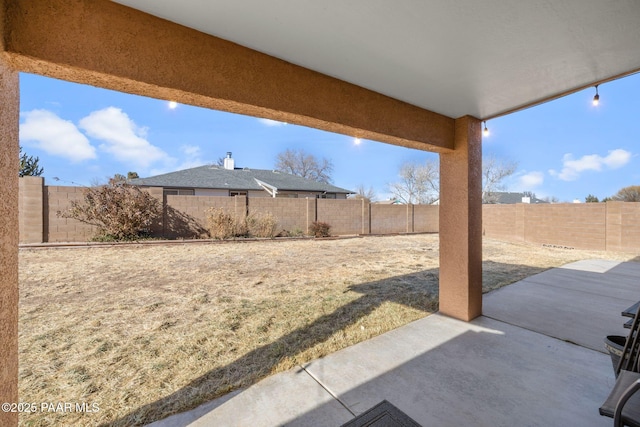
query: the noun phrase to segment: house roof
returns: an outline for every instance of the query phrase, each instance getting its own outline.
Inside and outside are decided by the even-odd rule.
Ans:
[[[145,178],[131,179],[130,183],[136,185],[158,187],[223,189],[248,191],[249,190],[265,190],[257,181],[265,183],[276,188],[280,191],[297,191],[320,192],[351,194],[352,191],[332,185],[311,180],[279,171],[244,168],[228,169],[214,164],[197,167]]]
[[[496,201],[492,203],[499,204],[510,204],[523,203],[522,198],[526,197],[524,193],[512,192],[492,192],[491,196],[495,197]],[[534,196],[530,198],[530,203],[532,204],[545,203],[549,203]]]

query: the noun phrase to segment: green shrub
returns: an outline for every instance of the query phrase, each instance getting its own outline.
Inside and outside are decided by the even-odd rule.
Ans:
[[[90,187],[85,190],[83,199],[79,201],[72,201],[67,211],[58,211],[57,215],[64,218],[71,218],[98,227],[98,234],[93,240],[106,241],[133,240],[150,235],[150,227],[162,215],[162,207],[160,202],[150,194],[136,186],[121,182],[113,181],[106,185]]]
[[[331,226],[328,223],[315,221],[317,222],[313,222],[310,228],[311,234],[315,237],[329,237],[330,235],[330,230]]]

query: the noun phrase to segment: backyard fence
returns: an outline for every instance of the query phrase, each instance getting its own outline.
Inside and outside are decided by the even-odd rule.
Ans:
[[[413,233],[438,232],[438,206],[416,205],[388,205],[372,204],[362,200],[307,199],[236,196],[232,197],[163,195],[163,188],[146,189],[163,203],[163,216],[151,231],[155,236],[170,238],[186,238],[203,237],[206,233],[206,212],[211,208],[221,209],[230,214],[237,220],[241,220],[247,215],[270,213],[277,218],[279,230],[296,231],[307,233],[314,221],[329,223],[332,235]],[[72,201],[82,199],[84,187],[77,187],[44,185],[44,179],[39,177],[22,177],[20,181],[19,191],[20,215],[20,243],[60,242],[75,242],[86,241],[96,234],[96,228],[73,219],[59,217],[56,212],[68,210]]]
[[[149,192],[163,202],[163,216],[153,230],[155,235],[168,238],[186,238],[201,237],[206,234],[206,217],[208,208],[220,208],[241,221],[247,214],[270,213],[277,218],[279,230],[308,232],[314,220],[331,224],[331,233],[337,235],[439,232],[439,206],[419,205],[397,205],[371,204],[363,200],[299,199],[236,196],[232,197],[163,195],[163,188],[148,188]],[[483,236],[503,240],[580,249],[620,251],[632,252],[640,250],[640,203],[609,202],[578,204],[537,204],[483,205]],[[47,186],[41,177],[25,177],[20,179],[20,243],[60,242],[79,242],[89,240],[96,232],[96,228],[76,220],[58,217],[56,212],[66,210],[72,201],[83,198],[84,187]]]
[[[632,252],[640,251],[640,203],[614,202],[605,203],[524,204],[500,205],[483,205],[483,236],[509,241],[520,241],[538,244],[578,249]]]

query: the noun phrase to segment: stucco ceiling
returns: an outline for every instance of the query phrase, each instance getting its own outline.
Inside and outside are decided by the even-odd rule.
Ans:
[[[332,0],[325,1],[311,0],[116,0],[117,2],[268,54],[453,118],[470,115],[480,118],[489,118],[528,105],[543,101],[623,74],[640,70],[640,1],[636,0]]]

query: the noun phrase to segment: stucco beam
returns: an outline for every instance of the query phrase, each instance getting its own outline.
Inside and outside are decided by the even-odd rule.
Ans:
[[[423,150],[446,152],[453,148],[454,120],[446,117],[232,43],[106,0],[5,0],[7,7],[6,49],[14,66],[23,71],[106,88],[203,107],[272,119]]]

